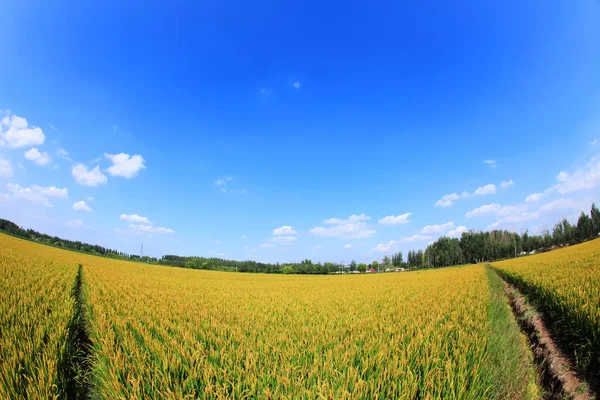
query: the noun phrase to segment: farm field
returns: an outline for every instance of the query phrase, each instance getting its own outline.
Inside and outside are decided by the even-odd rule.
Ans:
[[[74,301],[72,291],[77,276],[77,265],[52,257],[51,253],[26,251],[31,248],[47,249],[41,246],[0,234],[0,399],[16,399],[51,398],[58,395],[64,397],[66,393],[64,389],[68,384],[69,353],[73,342],[70,336],[70,329],[75,316]]]
[[[93,398],[315,398],[539,398],[541,394],[531,356],[503,295],[501,279],[481,265],[391,274],[328,276],[267,275],[202,271],[146,265],[69,252],[0,234],[0,251],[4,291],[21,295],[2,298],[1,393],[26,393],[21,389],[44,388],[60,398],[62,385],[61,364],[61,340],[67,337],[75,306],[71,293],[77,277],[78,264],[82,264],[82,294],[91,348],[91,366],[87,374],[89,395]],[[495,264],[498,269],[516,275],[545,277],[556,284],[547,288],[561,294],[583,315],[597,316],[597,298],[587,281],[597,278],[597,257],[600,240],[553,252]],[[26,300],[32,304],[54,303],[61,314],[35,315],[35,321],[55,328],[57,341],[42,353],[30,351],[26,363],[49,365],[45,381],[24,384],[32,374],[14,367],[22,362],[14,340],[5,341],[12,327],[10,318],[27,318],[27,311],[15,305]],[[39,350],[35,336],[14,331],[29,343],[18,344]],[[570,265],[574,272],[562,276],[559,269],[547,265]],[[589,273],[578,267],[582,262],[590,268]],[[534,271],[547,267],[548,275]]]
[[[594,375],[596,379],[600,378],[600,319],[600,238],[577,245],[546,253],[494,263],[494,267],[507,279],[530,297],[551,324],[551,328],[563,345],[572,352],[578,369],[581,373]]]

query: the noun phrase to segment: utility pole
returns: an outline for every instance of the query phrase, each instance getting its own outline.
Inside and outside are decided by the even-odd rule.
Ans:
[[[141,244],[140,259],[141,260],[143,256],[143,241]]]

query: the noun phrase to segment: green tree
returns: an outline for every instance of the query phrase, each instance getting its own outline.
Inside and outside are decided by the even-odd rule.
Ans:
[[[386,255],[385,255],[382,260],[382,262],[384,267],[388,267],[391,263],[391,262],[390,258]]]
[[[325,273],[329,273],[337,271],[336,270],[336,268],[332,262],[327,262],[324,264],[325,272]]]
[[[392,265],[395,267],[403,267],[404,262],[403,260],[403,256],[402,252],[398,252],[392,255]]]
[[[377,262],[376,260],[372,262],[371,266],[373,270],[379,270],[379,265],[378,260]]]
[[[593,224],[593,236],[596,237],[600,234],[600,210],[596,207],[595,203],[592,204],[591,213],[591,217]]]
[[[585,213],[581,212],[580,216],[577,223],[576,232],[577,241],[582,242],[591,238],[595,235],[593,233],[594,229],[592,219]]]
[[[561,223],[563,227],[563,236],[564,244],[571,244],[575,243],[576,239],[575,234],[575,229],[569,222],[566,218],[562,219]]]
[[[357,262],[356,264],[355,260],[352,260],[349,266],[350,271],[352,271],[352,272],[357,270]]]
[[[560,222],[556,224],[555,224],[552,235],[553,243],[553,244],[557,246],[563,244],[564,242],[564,237],[563,226]]]
[[[546,228],[543,233],[543,239],[544,247],[548,248],[552,246],[553,240],[553,239],[548,230]]]
[[[357,266],[359,272],[364,273],[366,271],[367,267],[367,265],[363,263],[358,264],[358,268]]]

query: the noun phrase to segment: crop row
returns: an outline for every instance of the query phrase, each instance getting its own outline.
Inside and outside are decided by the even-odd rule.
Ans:
[[[549,323],[548,325],[559,341],[574,357],[579,372],[600,378],[600,240],[594,240],[582,244],[538,255],[495,263],[494,267],[506,278],[530,296]]]
[[[72,290],[77,272],[77,265],[73,263],[63,263],[52,258],[34,254],[28,251],[33,244],[1,234],[0,259],[0,399],[44,399],[65,397],[69,379],[69,365],[71,352],[74,344],[71,335],[71,329],[75,314],[75,306],[72,294]]]

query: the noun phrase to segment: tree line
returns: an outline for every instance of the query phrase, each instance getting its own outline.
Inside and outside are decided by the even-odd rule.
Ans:
[[[117,259],[150,262],[157,262],[157,258],[147,257],[140,259],[140,255],[133,255],[121,252],[98,245],[90,244],[79,241],[74,241],[41,233],[31,229],[25,229],[10,221],[5,219],[0,219],[0,230],[11,235],[52,246],[85,253],[111,258]]]
[[[274,274],[328,274],[343,270],[344,266],[342,264],[330,262],[320,263],[314,263],[309,259],[305,259],[298,263],[266,263],[254,261],[241,261],[229,260],[218,258],[210,258],[194,256],[190,256],[164,255],[157,263],[164,265],[195,269],[246,272]]]
[[[401,252],[394,254],[391,259],[395,266],[416,269],[442,267],[472,263],[478,263],[513,258],[527,253],[548,251],[554,248],[581,243],[588,240],[596,238],[600,235],[600,211],[593,203],[589,215],[583,212],[579,216],[577,223],[573,225],[565,218],[554,225],[552,232],[546,230],[539,235],[530,235],[528,230],[521,234],[504,230],[480,231],[473,231],[463,232],[460,239],[456,238],[441,237],[424,250],[409,250],[406,263],[403,262]]]
[[[530,235],[527,230],[521,234],[504,230],[462,232],[461,238],[441,237],[423,250],[409,250],[405,261],[402,252],[393,253],[391,257],[384,256],[380,262],[376,260],[369,264],[352,262],[347,265],[332,262],[314,263],[308,258],[298,263],[266,263],[254,261],[240,261],[194,256],[163,255],[160,259],[129,254],[105,247],[43,234],[31,229],[24,229],[10,221],[0,218],[0,230],[15,236],[57,247],[111,258],[143,262],[161,265],[195,269],[277,274],[329,274],[343,271],[362,272],[374,270],[379,272],[396,268],[416,269],[444,267],[472,263],[487,262],[516,257],[534,251],[547,251],[555,247],[575,244],[598,237],[600,233],[600,212],[594,203],[589,215],[582,212],[576,224],[572,225],[566,218],[555,224],[552,233],[547,230],[540,235]]]

